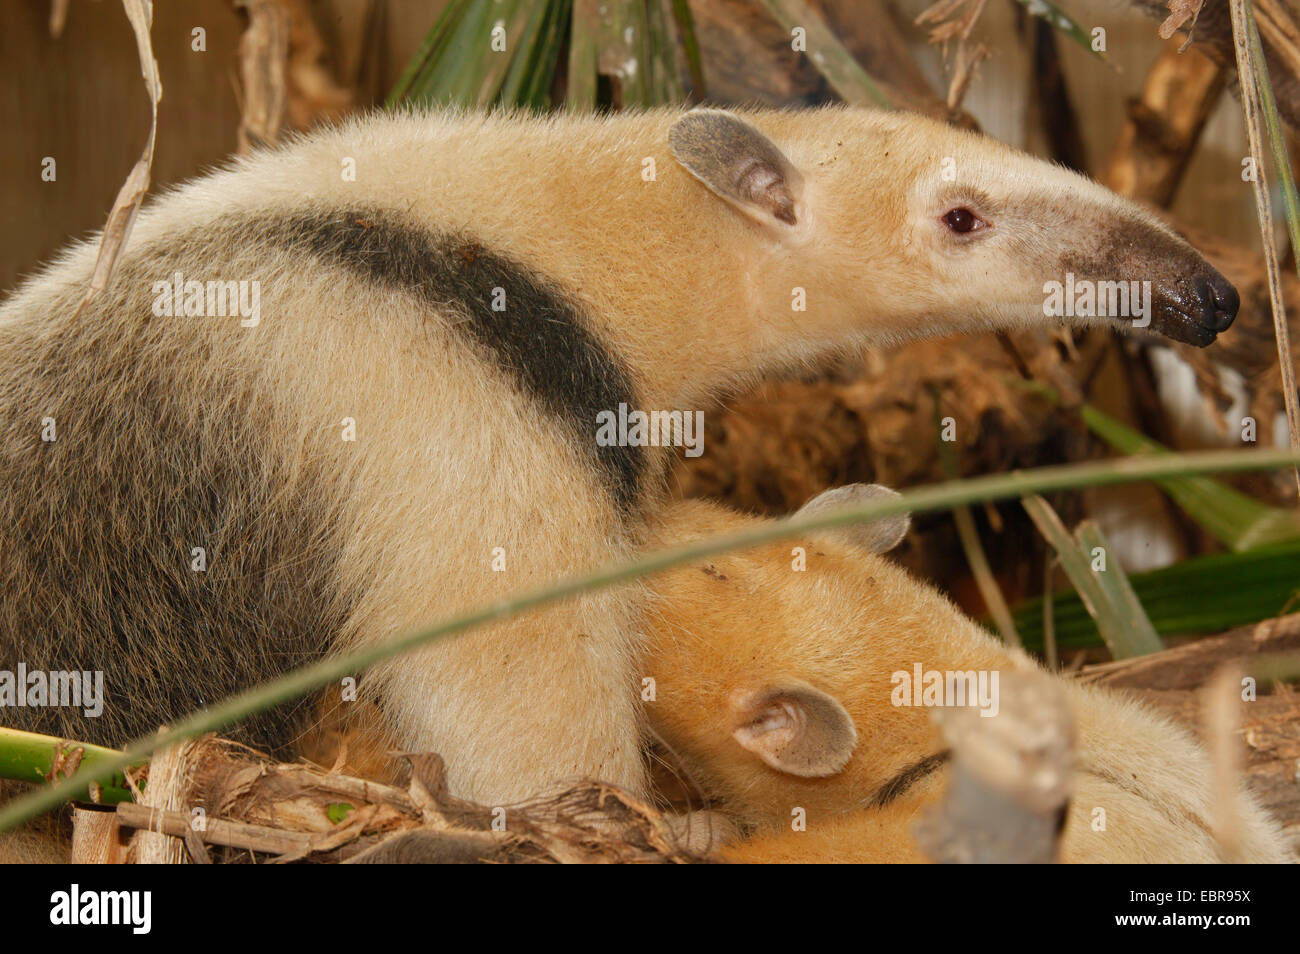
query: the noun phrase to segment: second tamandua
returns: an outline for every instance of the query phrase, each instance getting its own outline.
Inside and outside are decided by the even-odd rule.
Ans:
[[[684,777],[754,836],[722,850],[728,860],[764,862],[894,862],[926,860],[912,826],[941,799],[949,772],[943,739],[933,717],[933,704],[983,705],[996,720],[999,684],[978,676],[1039,669],[1029,657],[1006,646],[955,608],[946,598],[882,556],[907,531],[904,517],[846,531],[825,531],[680,568],[654,577],[644,626],[648,642],[643,676],[654,683],[653,701],[645,702],[650,724],[679,761]],[[1199,743],[1165,717],[1112,692],[1062,678],[1058,681],[1076,723],[1076,760],[1060,854],[1063,861],[1145,863],[1224,861],[1214,835],[1211,763]],[[676,544],[761,523],[706,502],[685,502],[667,511],[656,530],[658,542]],[[1294,862],[1285,834],[1243,790],[1232,807],[1241,827],[1240,861]],[[973,674],[962,699],[932,698],[914,680],[930,685],[928,673]],[[854,486],[816,497],[804,511],[868,497],[877,489]],[[794,830],[795,818],[804,818],[807,830]]]
[[[682,567],[652,577],[638,624],[646,649],[638,670],[654,689],[645,705],[653,732],[666,747],[657,778],[692,799],[702,795],[714,803],[724,825],[686,827],[704,833],[694,847],[718,849],[717,832],[748,831],[750,837],[721,847],[722,856],[737,862],[926,861],[913,826],[941,798],[948,768],[930,707],[895,706],[896,674],[924,670],[1004,672],[1038,668],[1026,655],[1008,650],[939,594],[881,556],[906,533],[907,518],[893,518],[850,531],[824,531]],[[1063,861],[1180,862],[1220,860],[1209,829],[1211,768],[1201,747],[1163,717],[1101,689],[1061,680],[1078,719],[1078,763],[1063,842]],[[286,754],[390,783],[399,766],[374,711],[345,711],[327,694],[319,700],[314,729]],[[707,536],[761,525],[762,521],[700,500],[670,503],[652,523],[651,543],[678,545]],[[1238,796],[1246,861],[1291,861],[1284,835],[1248,795]],[[67,840],[46,829],[0,835],[0,861],[68,859]],[[804,510],[849,502],[843,489],[820,496]],[[805,831],[790,828],[796,809],[806,818]]]
[[[1199,254],[1143,210],[1086,179],[988,140],[908,114],[830,108],[797,112],[650,111],[605,117],[444,114],[371,115],[254,156],[165,194],[141,212],[108,291],[80,308],[95,264],[95,244],[77,244],[0,305],[0,670],[103,673],[103,713],[45,704],[4,707],[0,722],[112,746],[326,653],[374,643],[519,591],[629,557],[662,499],[667,451],[602,431],[607,414],[703,409],[726,387],[844,346],[1053,321],[1049,311],[1123,326],[1131,321],[1203,345],[1232,322],[1237,293]],[[489,803],[518,799],[579,776],[644,790],[635,685],[637,589],[584,595],[413,653],[365,676],[398,747],[443,753],[454,793]],[[1047,285],[1073,290],[1111,281],[1134,282],[1133,312],[1092,319],[1096,306],[1045,307]],[[282,749],[297,731],[292,708],[250,722],[245,738]]]

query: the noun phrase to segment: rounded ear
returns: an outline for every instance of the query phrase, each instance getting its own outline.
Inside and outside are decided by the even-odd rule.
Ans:
[[[897,546],[904,538],[910,526],[910,516],[906,514],[897,514],[866,522],[833,528],[833,532],[854,545],[873,553],[883,553]],[[878,484],[850,484],[827,490],[808,501],[794,516],[803,517],[825,513],[849,506],[859,505],[880,497],[900,497],[896,491]]]
[[[734,722],[733,737],[742,747],[754,753],[772,768],[787,774],[802,777],[823,777],[836,774],[847,764],[857,741],[856,729],[848,713],[837,699],[803,682],[793,680],[776,686],[770,686],[735,699],[732,709]]]
[[[802,193],[803,178],[776,145],[750,124],[726,111],[713,109],[696,109],[683,115],[672,127],[669,134],[670,151],[678,162],[716,194],[749,216],[765,224],[783,223],[789,227],[797,224],[795,205]]]

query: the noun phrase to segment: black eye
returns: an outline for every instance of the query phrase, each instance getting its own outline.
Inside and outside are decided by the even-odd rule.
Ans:
[[[951,231],[958,234],[967,234],[984,227],[986,223],[967,208],[961,207],[949,210],[941,219]]]

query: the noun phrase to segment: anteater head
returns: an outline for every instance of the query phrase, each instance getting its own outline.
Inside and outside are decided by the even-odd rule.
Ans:
[[[817,532],[680,567],[655,577],[644,627],[646,651],[643,675],[655,680],[655,699],[645,704],[649,723],[698,786],[750,825],[788,825],[792,805],[824,818],[859,806],[884,803],[938,779],[943,744],[927,708],[899,704],[898,672],[911,678],[917,663],[927,670],[991,671],[1015,667],[1010,656],[950,602],[883,555],[905,536],[910,522],[903,515],[868,524]],[[654,544],[676,544],[759,525],[760,518],[744,516],[703,501],[680,501],[661,515],[653,526]],[[877,485],[854,485],[824,492],[799,512],[805,516],[895,493]]]
[[[673,155],[685,168],[742,217],[752,244],[759,295],[776,307],[791,300],[792,288],[802,287],[807,295],[806,322],[825,322],[827,337],[840,336],[847,321],[867,322],[866,333],[899,338],[976,329],[1038,324],[1056,319],[1148,328],[1175,339],[1204,347],[1233,322],[1240,301],[1234,287],[1192,247],[1142,207],[1073,172],[1016,151],[986,137],[953,129],[916,115],[849,109],[832,112],[735,114],[717,110],[695,110],[679,119],[669,135]]]

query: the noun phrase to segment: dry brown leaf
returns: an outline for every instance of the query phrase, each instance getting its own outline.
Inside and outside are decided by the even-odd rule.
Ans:
[[[47,777],[47,781],[53,782],[72,777],[79,769],[84,753],[84,748],[71,742],[59,741],[56,746],[50,772]]]
[[[209,736],[173,750],[183,755],[183,769],[150,781],[150,797],[157,806],[124,803],[115,810],[120,824],[129,829],[149,828],[178,849],[184,838],[190,860],[247,861],[252,851],[272,862],[433,861],[536,863],[651,862],[679,863],[710,860],[700,850],[684,848],[661,813],[619,790],[599,783],[584,783],[559,794],[512,806],[502,819],[499,809],[462,800],[448,793],[444,765],[436,755],[410,755],[410,793],[362,779],[332,775],[309,766],[279,764],[241,745]],[[190,806],[204,807],[206,823],[194,838]],[[342,801],[351,807],[345,818],[334,822],[331,811]],[[176,849],[165,860],[182,863],[187,855]]]
[[[931,23],[929,39],[931,43],[942,44],[946,58],[946,44],[955,38],[958,45],[946,100],[950,112],[959,109],[979,63],[991,55],[982,44],[969,46],[970,36],[986,5],[987,0],[939,0],[915,19],[917,25]]]
[[[1169,39],[1184,24],[1191,20],[1190,30],[1194,25],[1205,0],[1168,0],[1170,14],[1161,24],[1158,30],[1158,35],[1163,39]]]
[[[286,75],[290,43],[290,16],[287,10],[274,0],[237,0],[237,5],[247,10],[249,23],[239,42],[240,73],[243,90],[243,109],[239,134],[239,152],[246,153],[259,144],[277,142],[285,114],[288,91]]]
[[[78,309],[82,309],[108,286],[117,260],[129,237],[136,215],[149,187],[157,128],[157,108],[163,92],[156,60],[152,51],[150,33],[153,9],[151,0],[123,0],[123,6],[134,31],[144,80],[151,105],[150,129],[145,149],[118,193],[102,234],[100,248],[89,288]]]

